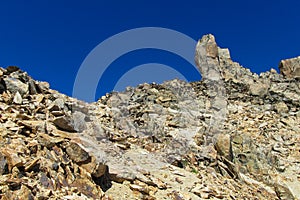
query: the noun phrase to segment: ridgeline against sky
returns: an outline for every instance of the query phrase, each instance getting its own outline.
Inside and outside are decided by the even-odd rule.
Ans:
[[[87,55],[101,42],[114,35],[127,30],[142,27],[163,27],[183,33],[196,40],[204,34],[211,33],[215,35],[221,47],[230,47],[231,58],[257,73],[268,71],[272,67],[278,70],[278,64],[280,60],[298,56],[300,52],[300,30],[299,26],[300,16],[298,10],[300,1],[292,0],[293,1],[271,2],[253,1],[249,2],[239,1],[226,2],[222,1],[209,1],[169,2],[153,1],[149,2],[135,1],[126,2],[120,1],[90,1],[86,3],[82,2],[66,1],[37,2],[33,3],[17,1],[1,2],[0,23],[1,27],[0,36],[0,66],[17,65],[30,74],[36,79],[50,82],[52,88],[56,89],[65,94],[71,95],[76,74]],[[107,72],[107,76],[103,77],[99,83],[97,95],[103,95],[111,87],[110,79],[123,67],[130,69],[137,65],[152,63],[158,63],[170,66],[186,66],[186,62],[174,55],[158,50],[146,49],[129,53],[121,57],[112,64]]]

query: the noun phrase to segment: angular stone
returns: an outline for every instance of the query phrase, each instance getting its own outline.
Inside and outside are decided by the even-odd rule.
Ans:
[[[219,48],[218,46],[218,54],[219,58],[224,59],[231,59],[229,49],[227,48]]]
[[[10,172],[13,168],[14,167],[19,167],[24,165],[24,160],[20,158],[20,157],[15,151],[11,149],[6,148],[1,150],[3,155],[5,155],[6,159],[7,159],[8,169]]]
[[[200,154],[200,156],[206,159],[208,159],[212,161],[215,161],[217,157],[217,152],[213,146],[211,145],[207,146],[205,146],[201,149]]]
[[[72,118],[74,126],[74,130],[78,131],[76,132],[81,132],[86,129],[86,120],[85,122],[86,115],[84,113],[77,111],[76,111],[72,114]]]
[[[38,163],[40,160],[40,158],[36,158],[34,159],[29,162],[25,164],[25,169],[23,169],[27,172],[31,171]]]
[[[68,116],[59,116],[54,119],[53,122],[58,128],[65,131],[74,132],[81,132],[86,129],[86,122],[85,120],[86,116],[84,113],[77,111],[75,111],[72,115]],[[54,112],[53,110],[52,112]]]
[[[22,104],[23,99],[22,98],[22,97],[18,91],[17,91],[14,97],[13,102],[17,104]]]
[[[275,186],[275,191],[278,197],[282,200],[291,200],[295,199],[295,198],[289,189],[286,185],[282,185],[282,184],[275,183],[274,188]]]
[[[83,193],[83,194],[92,199],[101,199],[104,194],[100,187],[96,185],[96,184],[92,182],[88,179],[78,178],[71,184],[71,186],[76,188],[79,192]]]
[[[46,147],[49,148],[53,147],[56,144],[64,141],[64,138],[58,137],[52,137],[47,134],[43,133],[38,133],[37,139],[40,145],[41,143],[41,145]]]
[[[23,121],[18,121],[18,125],[23,126],[24,126],[32,131],[32,133],[39,133],[37,132],[45,133],[46,131],[46,123],[44,121],[34,120],[21,120]]]
[[[91,158],[90,162],[86,163],[83,163],[79,165],[83,168],[93,176],[97,178],[101,177],[102,176],[106,173],[108,172],[108,166],[103,163],[97,162],[94,156],[91,156]]]
[[[1,154],[1,151],[0,153],[0,175],[7,174],[8,172],[8,167],[6,158]]]
[[[139,184],[141,185],[134,184],[130,184],[130,188],[133,190],[134,190],[147,194],[149,194],[149,189],[147,185],[145,184]]]
[[[75,131],[73,120],[72,121],[71,117],[67,116],[62,116],[60,117],[56,117],[53,121],[53,122],[57,127],[58,128],[62,130],[72,132],[76,132],[76,129]]]
[[[11,93],[16,94],[14,93],[19,92],[21,95],[22,96],[28,93],[29,92],[29,88],[27,84],[24,83],[17,79],[8,77],[6,78],[4,78],[5,86],[6,84],[6,89],[10,91]]]
[[[8,73],[12,73],[18,71],[19,69],[19,67],[15,66],[8,66],[6,69],[6,70]]]
[[[275,110],[278,111],[276,112],[280,114],[284,113],[288,113],[289,109],[287,105],[283,102],[278,102],[280,103],[275,104]]]
[[[16,193],[16,198],[14,199],[26,199],[31,200],[29,199],[34,199],[34,195],[32,194],[31,189],[30,189],[25,185],[21,185],[20,191],[19,189]]]
[[[280,61],[279,66],[280,73],[287,77],[288,78],[293,78],[300,77],[300,55],[299,57],[283,60]]]
[[[43,93],[45,93],[49,91],[50,86],[48,82],[43,82],[37,81],[37,85],[36,86],[40,92],[41,91]]]
[[[4,80],[0,78],[0,94],[2,94],[6,89],[5,82],[3,81]]]
[[[77,144],[72,142],[66,147],[66,151],[68,155],[74,162],[79,163],[87,161],[90,157],[88,153],[81,147]]]
[[[266,84],[258,83],[253,83],[255,84],[251,84],[249,88],[250,94],[252,94],[252,95],[261,97],[265,96],[268,92],[268,86]]]
[[[48,108],[50,111],[59,111],[64,109],[65,104],[65,100],[61,98],[57,98],[59,99],[56,99],[52,102]]]
[[[217,151],[220,155],[225,157],[226,158],[231,161],[232,159],[232,153],[231,142],[231,138],[229,134],[217,134],[214,139],[215,139],[215,147]]]
[[[42,172],[39,174],[40,178],[39,176],[39,181],[42,186],[47,189],[53,190],[54,188],[53,182],[51,180],[45,173]]]
[[[29,94],[33,95],[38,94],[37,87],[36,89],[35,81],[33,79],[29,79],[28,83],[29,89]]]
[[[131,181],[132,181],[136,179],[136,175],[131,172],[121,171],[113,170],[109,172],[109,175],[111,180],[116,182],[121,183],[126,180]]]
[[[3,75],[6,70],[1,67],[0,68],[0,77],[3,76]]]

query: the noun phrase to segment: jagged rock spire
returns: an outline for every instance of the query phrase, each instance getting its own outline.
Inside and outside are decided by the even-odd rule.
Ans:
[[[223,123],[226,117],[227,105],[226,92],[221,71],[221,67],[219,55],[219,48],[215,40],[215,38],[212,34],[208,34],[203,36],[201,40],[198,41],[196,48],[195,61],[205,83],[207,87],[208,91],[209,98],[211,103],[211,107],[212,117],[210,122],[210,126],[206,133],[208,143],[212,142],[212,137],[218,133],[221,133],[223,129]],[[228,55],[229,53],[225,53],[221,49],[222,55]]]

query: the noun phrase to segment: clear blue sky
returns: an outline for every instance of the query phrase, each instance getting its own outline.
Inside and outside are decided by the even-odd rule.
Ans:
[[[268,70],[272,67],[276,69],[280,60],[300,55],[300,1],[296,0],[276,1],[226,1],[222,0],[208,1],[140,1],[112,1],[55,1],[11,1],[0,1],[0,66],[16,65],[29,73],[34,79],[48,81],[52,88],[68,95],[72,95],[73,84],[78,70],[81,64],[90,51],[103,41],[111,36],[126,30],[141,27],[162,27],[172,29],[184,33],[197,41],[204,34],[211,33],[215,35],[219,45],[230,49],[232,59],[258,73]],[[132,66],[149,62],[156,62],[171,65],[185,64],[174,56],[164,52],[145,50],[132,53],[117,60],[115,65],[123,65]],[[98,96],[111,89],[113,83],[107,78],[100,83]],[[114,75],[116,68],[111,70],[110,75]]]

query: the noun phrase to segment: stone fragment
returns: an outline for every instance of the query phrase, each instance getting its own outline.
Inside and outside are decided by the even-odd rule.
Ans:
[[[147,185],[146,184],[140,185],[134,184],[130,184],[130,188],[133,190],[134,190],[147,194],[149,194],[149,189]]]
[[[215,147],[217,151],[220,155],[225,157],[226,158],[231,161],[232,159],[232,153],[231,142],[231,138],[229,134],[217,134],[215,138]]]
[[[0,94],[2,94],[6,89],[5,83],[1,77],[0,79]]]
[[[75,111],[72,115],[68,116],[67,115],[56,117],[53,121],[53,122],[57,127],[58,128],[65,131],[74,132],[81,132],[86,129],[86,122],[85,120],[86,116],[84,113],[77,111]]]
[[[281,74],[288,78],[293,78],[300,77],[300,55],[299,57],[283,60],[280,61],[279,65],[279,69]]]
[[[231,59],[229,49],[227,48],[222,48],[218,47],[218,54],[219,58],[224,59]]]
[[[77,111],[76,111],[72,114],[72,118],[74,126],[74,130],[78,132],[81,132],[86,129],[86,120],[85,122],[86,115],[84,113]]]
[[[8,89],[11,93],[16,94],[14,93],[19,92],[21,96],[22,96],[28,93],[29,89],[28,85],[24,83],[19,80],[14,78],[7,77],[5,78],[4,79],[5,84],[7,91]]]
[[[6,69],[6,70],[9,74],[15,72],[19,70],[19,67],[15,66],[8,66]]]
[[[32,194],[31,189],[27,187],[28,186],[22,184],[20,189],[16,191],[18,192],[15,193],[16,198],[15,196],[15,199],[26,199],[31,200],[29,199],[34,199],[34,195]]]
[[[211,145],[207,146],[205,146],[201,149],[200,154],[199,156],[204,157],[202,158],[208,159],[212,161],[215,161],[217,157],[217,152],[215,148]]]
[[[56,99],[49,105],[48,110],[51,111],[59,111],[64,109],[65,104],[65,100],[62,98],[58,98]]]
[[[70,185],[73,187],[74,187],[80,192],[87,196],[88,198],[93,199],[101,199],[104,194],[100,187],[98,186],[94,183],[88,179],[78,178]]]
[[[18,91],[17,91],[14,96],[13,101],[15,104],[22,104],[23,99],[22,98],[22,97]]]
[[[46,128],[45,130],[46,125],[44,121],[34,120],[21,120],[23,121],[18,121],[18,125],[23,126],[27,128],[33,133],[35,133],[35,134],[39,132],[44,133],[46,132]]]
[[[280,198],[278,199],[285,200],[294,200],[295,198],[287,186],[282,184],[276,183],[274,185],[275,191],[277,195]]]
[[[128,181],[132,181],[136,179],[136,175],[135,174],[131,172],[117,171],[110,171],[109,173],[111,180],[116,182],[121,183],[126,180]]]
[[[57,127],[58,128],[64,131],[75,132],[76,132],[75,128],[74,127],[74,123],[72,119],[70,118],[72,117],[66,116],[62,116],[60,117],[56,117],[53,121],[53,122]]]
[[[93,155],[92,157],[91,155],[91,159],[90,162],[86,163],[83,163],[79,165],[83,168],[93,176],[97,178],[98,178],[102,176],[106,173],[108,173],[108,166],[103,163],[98,162]]]
[[[5,155],[7,162],[8,166],[8,170],[10,171],[14,168],[12,167],[19,167],[23,165],[24,164],[24,160],[20,158],[20,157],[15,151],[11,149],[6,148],[1,150],[3,155]]]
[[[88,153],[81,147],[76,143],[72,142],[66,147],[66,151],[68,155],[74,162],[79,163],[87,161],[90,157]]]
[[[42,186],[47,189],[53,190],[54,188],[54,186],[52,180],[48,177],[47,176],[45,173],[41,172],[39,175],[39,181]]]
[[[287,105],[283,102],[278,102],[280,103],[275,104],[275,110],[276,110],[278,114],[287,113],[288,113],[289,109]]]
[[[51,148],[56,144],[64,141],[64,138],[58,137],[52,137],[47,134],[43,133],[38,133],[37,139],[40,145],[41,144],[43,146],[48,147],[46,148]]]
[[[277,70],[273,68],[271,68],[270,71],[272,74],[277,74]]]
[[[160,179],[155,177],[151,177],[151,182],[152,180],[154,184],[160,189],[167,189],[167,184],[163,181]]]
[[[23,169],[27,172],[31,172],[29,171],[33,170],[33,168],[37,165],[40,160],[40,158],[36,158],[32,160],[24,165],[25,167],[25,169]]]
[[[267,94],[268,90],[268,86],[266,84],[260,83],[254,83],[252,84],[251,84],[249,88],[250,94],[256,96],[263,97]]]
[[[29,89],[29,94],[32,95],[38,94],[37,87],[36,89],[35,81],[33,79],[29,79],[28,83]]]
[[[3,76],[3,75],[6,70],[1,67],[0,68],[0,77]]]
[[[39,91],[41,91],[43,93],[47,93],[49,90],[50,86],[48,82],[45,82],[41,81],[43,82],[37,81],[37,85],[36,85]]]
[[[6,158],[1,154],[1,151],[0,153],[0,175],[7,174],[8,172],[8,167]]]

